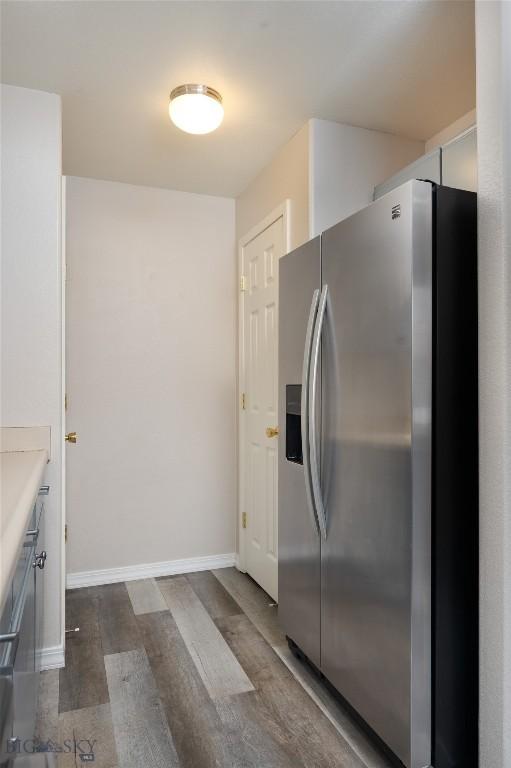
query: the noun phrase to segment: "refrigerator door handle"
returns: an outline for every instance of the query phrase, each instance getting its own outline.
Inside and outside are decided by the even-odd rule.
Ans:
[[[314,530],[319,534],[319,526],[314,504],[312,487],[309,436],[309,384],[313,334],[319,301],[320,289],[316,289],[313,294],[310,310],[306,333],[303,361],[302,376],[301,405],[301,423],[303,464],[306,492],[307,502]]]
[[[312,371],[309,382],[309,429],[311,476],[314,505],[322,538],[326,539],[327,535],[326,513],[324,507],[321,490],[318,447],[317,442],[317,420],[316,410],[318,395],[317,389],[320,345],[328,294],[328,286],[326,283],[322,289],[318,307],[316,323],[312,341],[311,364]]]

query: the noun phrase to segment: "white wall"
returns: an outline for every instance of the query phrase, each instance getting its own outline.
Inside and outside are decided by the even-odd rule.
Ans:
[[[479,207],[479,260],[480,460],[480,768],[509,768],[511,764],[511,423],[511,68],[511,3],[478,1],[476,5],[476,28]]]
[[[61,497],[62,472],[61,455],[62,450],[61,269],[60,244],[61,211],[61,99],[53,94],[1,85],[2,169],[2,218],[1,343],[2,355],[1,378],[1,421],[4,426],[51,425],[51,459],[46,476],[51,492],[46,504],[45,545],[48,555],[45,572],[45,603],[44,646],[50,648],[62,644],[64,630],[61,613],[62,587],[62,520]]]
[[[73,177],[67,179],[67,428],[79,432],[78,444],[67,449],[68,574],[186,558],[234,552],[236,495],[235,412],[235,346],[236,268],[233,200]]]
[[[425,143],[385,133],[323,120],[314,119],[309,122],[310,149],[309,162],[310,191],[309,195],[310,237],[314,236],[372,202],[374,187],[423,154]]]
[[[286,199],[290,199],[290,237],[292,249],[371,202],[373,187],[424,153],[424,143],[389,134],[312,118],[277,154],[269,164],[236,200],[236,230],[238,240]]]
[[[309,239],[309,123],[306,123],[292,139],[284,145],[272,160],[236,200],[236,229],[237,241],[244,236],[286,199],[290,199],[290,248],[294,249]]]

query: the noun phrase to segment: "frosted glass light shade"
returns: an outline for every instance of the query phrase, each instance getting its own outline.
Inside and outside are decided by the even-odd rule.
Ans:
[[[177,127],[186,132],[193,134],[204,134],[212,132],[221,124],[224,114],[221,95],[209,86],[189,84],[174,89],[170,95],[169,114],[172,121]]]

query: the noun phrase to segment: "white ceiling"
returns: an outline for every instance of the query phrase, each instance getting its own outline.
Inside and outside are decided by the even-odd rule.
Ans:
[[[293,2],[211,1],[157,2],[96,1],[2,2],[2,82],[61,93],[63,100],[64,173],[218,195],[237,196],[278,149],[312,116],[426,139],[475,106],[474,5],[464,0]],[[168,117],[168,92],[183,82],[203,82],[219,90],[224,96],[225,120],[219,131],[207,136],[187,136],[172,125]]]

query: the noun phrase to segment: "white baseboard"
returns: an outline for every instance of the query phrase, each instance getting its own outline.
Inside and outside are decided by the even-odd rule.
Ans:
[[[187,573],[198,571],[216,569],[235,566],[237,562],[237,556],[234,552],[227,554],[206,556],[145,564],[92,571],[69,573],[66,579],[66,588],[71,589],[154,577]]]
[[[61,643],[61,645],[45,648],[42,649],[39,653],[39,665],[41,670],[60,668],[65,666],[65,658],[64,647]]]

